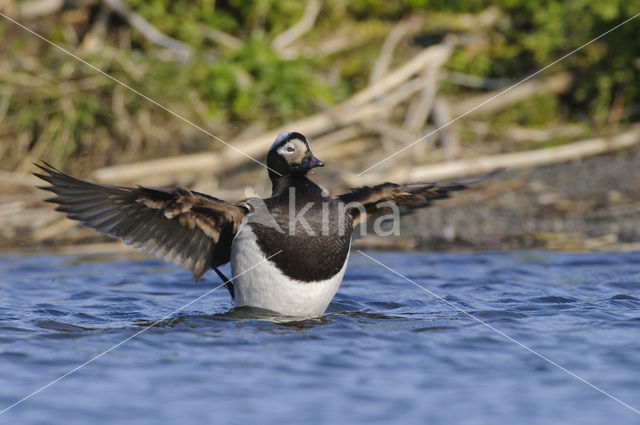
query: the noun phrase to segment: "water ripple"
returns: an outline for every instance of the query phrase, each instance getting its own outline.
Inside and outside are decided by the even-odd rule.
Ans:
[[[164,320],[159,320],[220,284],[212,273],[195,285],[189,274],[155,260],[125,261],[120,258],[80,256],[0,256],[0,409],[135,334],[139,335],[2,416],[0,423],[43,424],[57,417],[66,424],[107,423],[138,424],[175,423],[393,423],[470,424],[493,423],[563,424],[638,423],[635,414],[448,304],[354,253],[340,292],[322,317],[300,320],[257,309],[234,307],[223,288]],[[489,325],[541,353],[635,407],[640,407],[638,380],[640,341],[640,253],[567,254],[538,251],[503,253],[398,253],[372,252],[372,256]]]

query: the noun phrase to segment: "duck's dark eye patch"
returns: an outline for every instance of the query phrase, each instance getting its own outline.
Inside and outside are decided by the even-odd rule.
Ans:
[[[287,148],[288,153],[289,152],[293,152],[294,150],[294,148],[290,146]]]

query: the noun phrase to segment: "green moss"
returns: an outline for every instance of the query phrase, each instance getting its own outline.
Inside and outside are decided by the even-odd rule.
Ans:
[[[552,95],[532,97],[525,102],[520,102],[495,115],[492,120],[492,126],[494,131],[499,134],[506,129],[515,125],[526,127],[537,127],[542,128],[557,123],[561,117],[559,115],[559,99]]]

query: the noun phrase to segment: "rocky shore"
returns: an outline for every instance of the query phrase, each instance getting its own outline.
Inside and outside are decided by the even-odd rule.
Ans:
[[[367,236],[354,242],[354,247],[379,249],[464,250],[544,249],[577,251],[594,250],[640,250],[640,148],[633,148],[605,155],[524,170],[506,171],[487,181],[474,185],[472,190],[457,193],[451,199],[439,201],[433,206],[402,217],[400,224],[400,235],[388,237]],[[123,244],[84,228],[54,212],[52,207],[41,203],[42,192],[35,198],[27,193],[19,201],[14,197],[4,204],[2,235],[0,247],[4,251],[62,250],[66,252],[116,252],[130,249]],[[19,205],[31,205],[30,209],[21,211]],[[12,202],[18,205],[14,213],[9,207]],[[43,220],[43,225],[38,227],[38,220]]]
[[[387,244],[377,238],[361,239],[358,244],[373,246],[426,249],[498,249],[539,248],[569,250],[620,249],[640,249],[640,148],[585,159],[514,172],[506,172],[489,182],[480,184],[481,188],[461,194],[439,206],[419,211],[402,219],[400,237],[391,239]]]

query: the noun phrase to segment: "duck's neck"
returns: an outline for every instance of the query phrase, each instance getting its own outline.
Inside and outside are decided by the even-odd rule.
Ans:
[[[304,186],[316,185],[304,175],[289,175],[270,179],[272,180],[272,197],[278,196],[284,193],[288,193],[288,189],[291,187],[295,187],[300,188]]]

